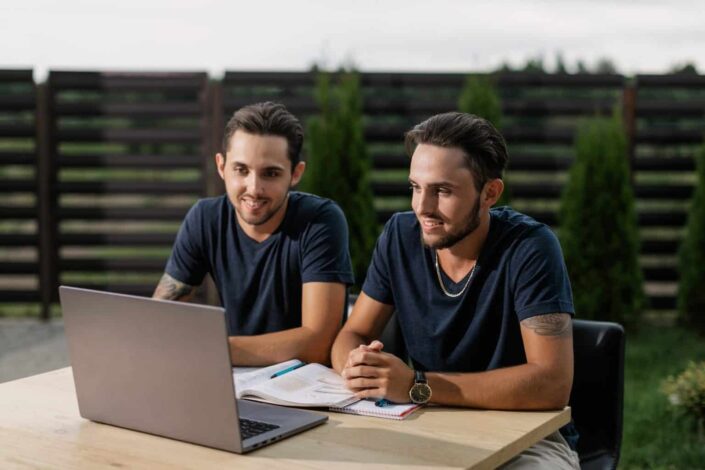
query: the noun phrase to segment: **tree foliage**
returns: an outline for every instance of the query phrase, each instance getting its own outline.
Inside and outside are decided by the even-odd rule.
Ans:
[[[560,237],[572,285],[576,315],[582,318],[612,321],[624,324],[628,328],[636,327],[644,300],[642,285],[642,273],[638,262],[639,246],[636,212],[627,154],[627,146],[620,118],[616,113],[613,118],[593,118],[583,123],[579,128],[576,143],[576,159],[570,171],[570,178],[562,194],[560,212]]]
[[[705,143],[699,150],[696,156],[697,164],[697,183],[691,203],[686,231],[679,253],[679,263],[680,279],[677,304],[681,321],[687,325],[696,328],[700,333],[705,333],[705,268],[705,207]]]
[[[378,232],[378,227],[369,177],[371,164],[364,139],[362,116],[362,101],[358,75],[353,72],[340,72],[335,83],[331,74],[323,72],[318,75],[315,98],[319,108],[319,114],[309,119],[307,137],[307,169],[301,184],[301,189],[336,201],[345,213],[349,227],[351,256],[358,290],[364,278]]]
[[[470,75],[466,80],[458,101],[458,109],[462,112],[473,114],[488,120],[499,130],[501,130],[502,118],[501,99],[495,83],[494,77],[490,76],[484,76]],[[497,201],[496,206],[508,205],[510,193],[505,174],[505,188],[501,198]]]

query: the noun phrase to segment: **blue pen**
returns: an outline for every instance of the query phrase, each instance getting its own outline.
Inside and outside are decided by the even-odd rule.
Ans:
[[[391,404],[388,400],[384,399],[380,399],[375,402],[375,406],[380,407],[385,407],[390,405]]]
[[[277,372],[273,374],[270,378],[271,379],[281,376],[285,374],[301,367],[305,365],[305,363],[301,362],[292,366]]]

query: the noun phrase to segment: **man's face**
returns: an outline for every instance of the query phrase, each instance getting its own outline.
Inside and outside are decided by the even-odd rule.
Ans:
[[[428,144],[418,144],[411,160],[409,180],[412,190],[412,207],[421,226],[423,243],[432,248],[439,249],[448,248],[472,233],[480,224],[481,196],[475,188],[473,176],[469,168],[465,165],[463,152],[458,148],[446,148]]]
[[[295,167],[293,173],[288,155],[286,138],[280,136],[251,134],[238,129],[230,140],[226,158],[220,153],[216,158],[219,174],[223,178],[228,197],[235,208],[239,223],[243,226],[257,227],[259,232],[273,232],[280,224],[285,214],[287,197],[289,189],[300,181],[305,165],[302,161]]]

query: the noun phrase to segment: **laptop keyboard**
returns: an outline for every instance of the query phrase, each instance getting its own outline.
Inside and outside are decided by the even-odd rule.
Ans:
[[[258,421],[240,418],[240,424],[241,438],[244,440],[256,436],[265,432],[273,430],[279,428],[280,426]]]

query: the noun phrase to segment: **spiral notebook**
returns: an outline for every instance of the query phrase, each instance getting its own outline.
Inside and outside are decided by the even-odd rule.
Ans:
[[[383,407],[376,406],[375,400],[362,400],[343,407],[334,407],[328,408],[332,411],[358,415],[377,417],[389,419],[402,420],[421,407],[421,405],[415,404],[389,404]]]

